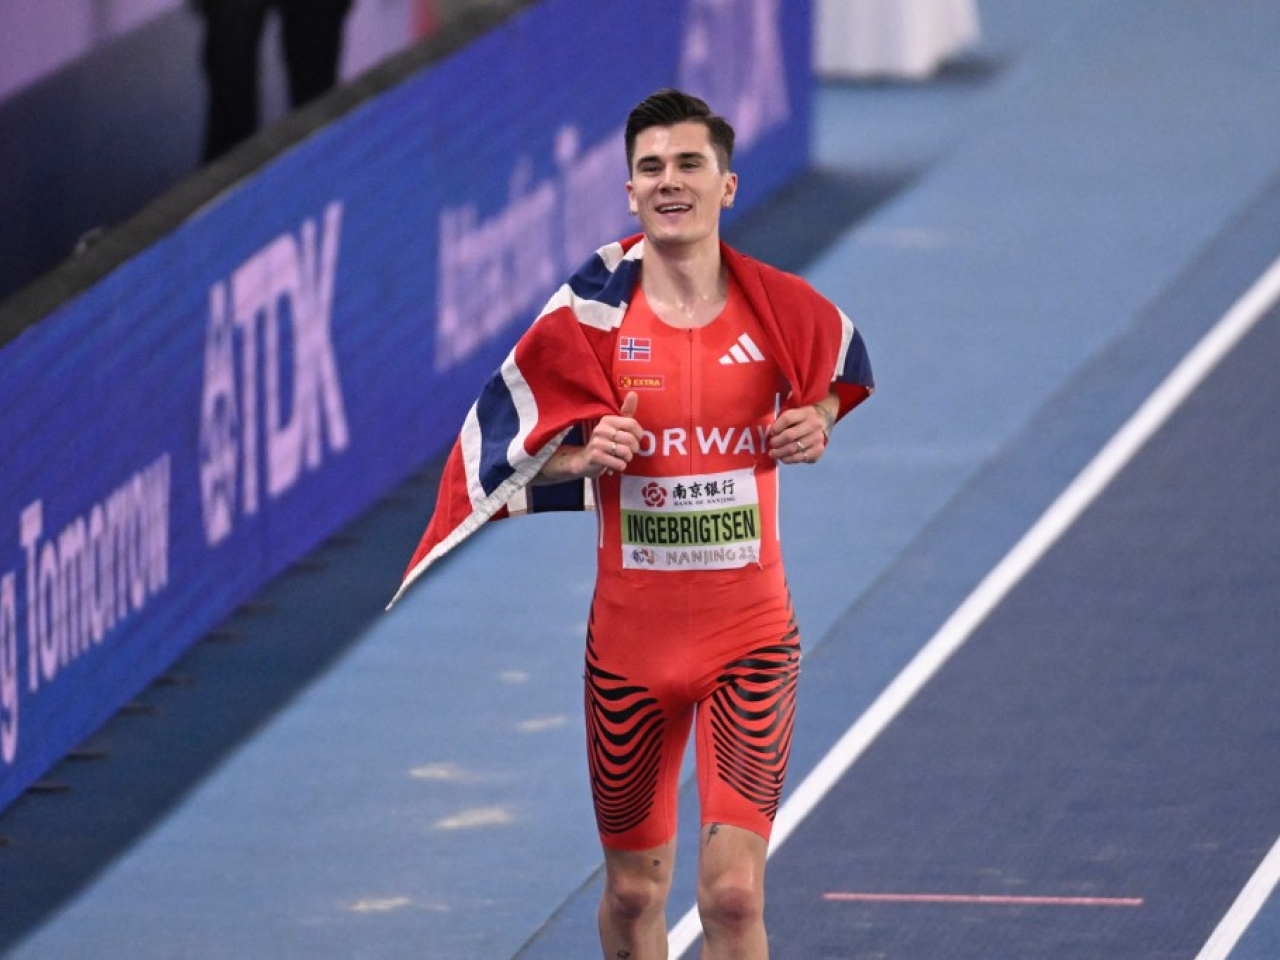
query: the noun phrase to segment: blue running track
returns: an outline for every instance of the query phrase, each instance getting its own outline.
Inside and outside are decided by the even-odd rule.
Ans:
[[[787,802],[1053,502],[1280,253],[1279,3],[1194,0],[979,0],[984,39],[975,56],[926,85],[825,84],[818,92],[813,172],[735,230],[733,243],[800,272],[853,315],[868,340],[881,390],[838,430],[822,469],[789,471],[784,481],[785,551],[807,654]],[[0,817],[0,955],[15,960],[572,959],[596,956],[594,918],[600,879],[579,721],[582,644],[592,580],[592,518],[557,516],[496,525],[440,565],[391,615],[381,613],[428,512],[435,479],[430,466],[227,622],[49,778],[67,789],[27,794]],[[1277,429],[1280,313],[1273,304],[1108,485],[883,724],[778,847],[769,867],[772,955],[783,960],[1147,960],[1274,960],[1280,956],[1280,905],[1263,862],[1280,838],[1280,527]],[[678,946],[690,945],[696,806],[686,790],[670,919]]]

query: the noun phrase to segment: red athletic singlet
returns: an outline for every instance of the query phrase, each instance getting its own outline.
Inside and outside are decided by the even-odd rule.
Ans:
[[[766,339],[736,285],[731,282],[725,309],[713,322],[699,329],[674,329],[655,316],[639,289],[623,320],[612,374],[620,397],[634,390],[640,399],[635,416],[644,431],[641,449],[624,474],[602,476],[597,485],[599,532],[598,578],[589,627],[585,676],[588,749],[598,828],[607,847],[647,850],[674,837],[680,760],[695,716],[702,823],[730,823],[769,837],[789,751],[800,641],[783,572],[778,537],[776,463],[767,456],[768,433],[784,385],[777,364],[765,351]]]

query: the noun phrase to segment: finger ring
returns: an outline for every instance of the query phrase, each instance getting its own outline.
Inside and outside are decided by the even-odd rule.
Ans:
[[[617,458],[618,455],[618,448],[615,440],[612,444],[612,455]]]
[[[801,441],[797,440],[796,444],[798,451],[803,454],[806,450],[805,445]]]

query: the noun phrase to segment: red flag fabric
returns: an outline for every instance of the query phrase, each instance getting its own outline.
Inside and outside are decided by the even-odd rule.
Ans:
[[[572,430],[619,410],[621,399],[611,380],[612,361],[619,351],[618,331],[640,274],[645,244],[640,234],[601,248],[561,286],[483,389],[469,412],[445,465],[434,512],[389,607],[434,563],[491,519],[547,509],[590,508],[589,485],[579,482],[529,489],[530,482]],[[768,266],[722,245],[722,257],[769,337],[769,347],[791,389],[785,406],[815,404],[834,388],[840,399],[840,417],[870,395],[874,382],[863,339],[850,319],[800,278]]]

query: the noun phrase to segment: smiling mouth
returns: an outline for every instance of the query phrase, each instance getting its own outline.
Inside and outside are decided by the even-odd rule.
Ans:
[[[690,204],[673,204],[669,203],[660,205],[656,207],[658,214],[679,213],[686,212],[692,209]]]

